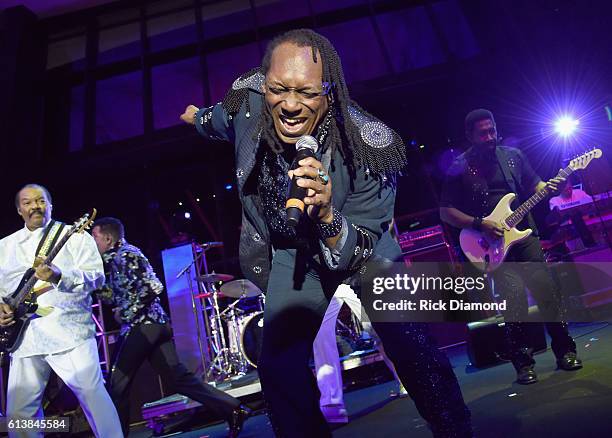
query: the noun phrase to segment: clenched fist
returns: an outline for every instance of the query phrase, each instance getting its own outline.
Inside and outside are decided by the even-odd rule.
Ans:
[[[34,264],[35,266],[35,277],[40,280],[45,281],[56,284],[60,282],[61,276],[61,272],[59,268],[52,264],[45,263],[45,257],[37,257]]]
[[[183,114],[180,117],[180,119],[189,124],[195,125],[195,115],[199,109],[199,108],[193,105],[188,105],[185,110]]]

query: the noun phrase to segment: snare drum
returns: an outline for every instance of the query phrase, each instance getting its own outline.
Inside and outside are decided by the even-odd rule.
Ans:
[[[259,311],[247,316],[242,322],[242,330],[240,344],[241,351],[249,364],[256,368],[261,349],[263,333],[263,311]]]

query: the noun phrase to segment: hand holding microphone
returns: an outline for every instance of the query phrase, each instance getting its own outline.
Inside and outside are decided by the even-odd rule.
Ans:
[[[296,226],[305,208],[310,217],[319,223],[331,223],[333,217],[331,201],[331,181],[320,161],[315,158],[315,154],[318,148],[318,144],[315,138],[311,136],[302,136],[296,143],[297,154],[289,174],[291,183],[286,206],[289,226]]]

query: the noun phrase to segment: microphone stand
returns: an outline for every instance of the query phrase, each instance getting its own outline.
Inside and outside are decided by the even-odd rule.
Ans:
[[[203,254],[201,251],[200,253],[196,253],[196,255],[192,261],[184,268],[177,274],[175,278],[178,279],[188,271],[189,271],[192,265],[194,265],[202,255]]]

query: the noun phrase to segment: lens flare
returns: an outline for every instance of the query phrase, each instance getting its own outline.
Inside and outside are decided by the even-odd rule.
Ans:
[[[563,137],[568,137],[576,131],[580,121],[569,116],[566,116],[559,119],[555,124],[555,129],[557,133]]]

